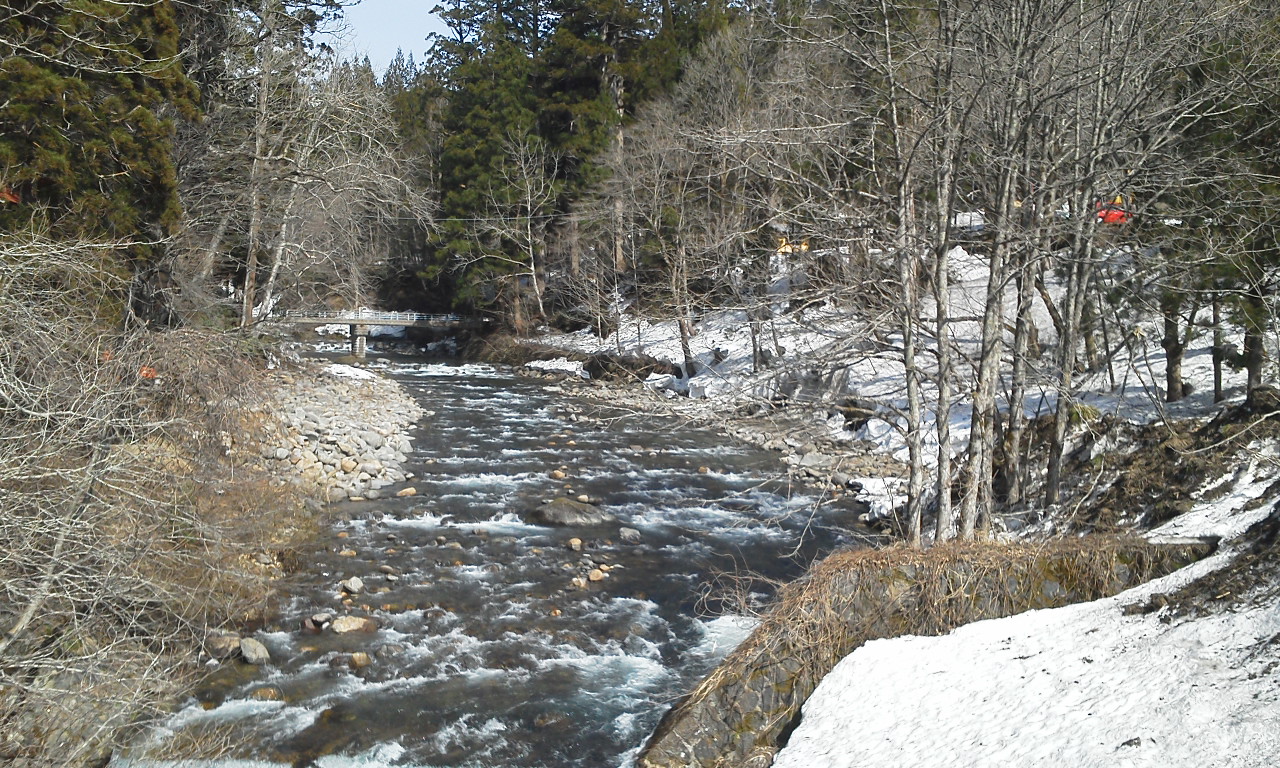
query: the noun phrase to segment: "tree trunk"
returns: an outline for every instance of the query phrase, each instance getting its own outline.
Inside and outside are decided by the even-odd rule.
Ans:
[[[1024,256],[1016,278],[1017,302],[1010,389],[1004,457],[1004,469],[1006,481],[1006,500],[1009,505],[1021,504],[1025,497],[1025,468],[1023,464],[1026,417],[1025,410],[1025,397],[1029,358],[1035,327],[1031,312],[1035,280],[1033,272],[1037,269],[1034,257]]]
[[[686,379],[696,375],[696,364],[691,349],[692,321],[686,270],[688,257],[686,247],[681,242],[676,249],[676,263],[671,268],[672,293],[676,300],[677,325],[679,330],[684,372]]]
[[[904,294],[902,313],[903,355],[908,403],[906,433],[910,466],[909,470],[907,515],[908,523],[907,539],[909,545],[917,548],[921,546],[923,499],[925,485],[922,443],[922,417],[923,411],[919,371],[916,354],[917,337],[916,326],[919,311],[917,265],[913,250],[907,247],[900,247],[898,255],[900,277]]]
[[[227,210],[221,217],[214,233],[204,251],[197,274],[198,280],[202,283],[207,281],[212,275],[222,243],[234,212]]]
[[[1090,238],[1090,226],[1080,218],[1076,223],[1074,257],[1068,266],[1067,291],[1064,301],[1064,333],[1059,342],[1058,367],[1058,394],[1045,483],[1045,505],[1056,505],[1060,499],[1061,474],[1066,435],[1074,404],[1074,374],[1076,362],[1076,347],[1079,342],[1079,324],[1093,272],[1093,247]],[[1076,205],[1085,206],[1092,195],[1083,192],[1077,195]]]
[[[262,0],[261,11],[264,29],[257,53],[259,72],[257,87],[254,134],[254,155],[250,171],[250,219],[248,235],[246,271],[243,286],[241,327],[250,327],[255,321],[255,293],[259,251],[262,247],[262,228],[264,224],[264,194],[267,136],[271,117],[268,113],[270,93],[273,86],[272,69],[272,56],[275,39],[276,5],[279,0]]]
[[[1166,355],[1166,402],[1177,402],[1183,399],[1184,393],[1182,374],[1182,366],[1185,348],[1179,324],[1180,320],[1179,312],[1180,304],[1178,297],[1171,292],[1167,292],[1161,297],[1160,306],[1163,322],[1163,334],[1161,345]]]
[[[950,243],[944,241],[934,265],[933,286],[937,317],[937,353],[938,357],[936,427],[938,446],[936,476],[936,498],[935,541],[945,541],[955,537],[955,524],[951,490],[952,458],[950,423],[952,404],[951,380],[952,372],[949,317],[950,310],[949,291],[949,253]]]
[[[576,216],[571,215],[568,220],[568,243],[570,262],[569,266],[570,276],[575,279],[580,278],[581,268],[581,246],[579,234],[579,224]]]
[[[1221,308],[1220,297],[1215,293],[1212,300],[1212,315],[1213,331],[1212,354],[1213,378],[1213,398],[1215,403],[1221,402],[1225,397],[1223,386],[1223,365],[1226,358],[1226,347],[1225,334],[1222,327]]]
[[[1267,326],[1266,301],[1256,290],[1243,297],[1244,316],[1243,321],[1244,330],[1243,345],[1243,364],[1246,374],[1246,393],[1245,404],[1250,407],[1256,406],[1256,392],[1262,385],[1262,374],[1266,356],[1264,342]]]
[[[965,540],[973,539],[979,527],[985,528],[991,516],[993,467],[998,413],[997,396],[1004,341],[1003,295],[1007,279],[1008,250],[1010,246],[1009,231],[1014,209],[1015,169],[1006,169],[1001,171],[996,216],[997,234],[989,262],[989,274],[983,315],[977,385],[973,396],[969,450],[965,493],[961,506],[960,537]]]

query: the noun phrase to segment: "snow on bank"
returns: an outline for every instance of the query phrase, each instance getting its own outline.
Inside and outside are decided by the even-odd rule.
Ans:
[[[837,435],[844,440],[865,440],[881,453],[906,458],[903,413],[906,407],[905,375],[901,354],[902,338],[892,317],[873,317],[853,299],[842,306],[831,303],[792,302],[784,289],[770,290],[771,318],[757,324],[755,342],[769,359],[754,371],[751,322],[741,309],[703,312],[695,319],[689,344],[697,370],[695,376],[650,383],[702,402],[701,411],[729,412],[746,402],[779,398],[824,403],[850,398],[878,406],[877,422],[866,433]],[[1154,314],[1146,320],[1111,330],[1112,359],[1079,380],[1077,397],[1086,404],[1136,422],[1203,413],[1212,407],[1213,372],[1209,333],[1201,332],[1187,345],[1182,374],[1194,393],[1183,404],[1163,404],[1165,353],[1159,343],[1163,328]],[[682,366],[685,361],[676,320],[657,321],[624,312],[617,314],[617,331],[601,339],[589,329],[569,334],[545,333],[537,338],[538,344],[588,354],[612,352],[649,356]],[[980,321],[987,290],[988,259],[958,247],[949,254],[952,267],[950,332],[957,349],[972,358],[981,337]],[[1032,385],[1024,407],[1031,418],[1049,412],[1057,405],[1053,353],[1029,361]],[[936,456],[934,362],[926,327],[917,362],[924,377],[926,460]],[[953,456],[964,451],[969,435],[971,413],[960,385],[959,400],[945,416],[950,424]],[[1057,342],[1053,322],[1042,298],[1031,309],[1041,343],[1050,347]],[[1227,369],[1223,378],[1228,398],[1242,395],[1243,372]],[[786,287],[803,266],[775,264],[775,285]],[[964,359],[957,359],[956,381],[969,382],[974,374]],[[1011,318],[1017,300],[1011,285],[1005,292],[1005,318]],[[1049,275],[1047,292],[1061,302],[1063,288]],[[927,297],[922,308],[926,325],[934,310]],[[1271,359],[1280,355],[1275,339],[1268,341]],[[1126,261],[1125,251],[1111,254],[1117,265]]]
[[[693,376],[654,375],[644,385],[668,395],[667,406],[699,420],[722,420],[769,401],[790,403],[784,434],[761,443],[804,454],[807,442],[824,440],[891,458],[904,466],[910,459],[906,438],[906,392],[901,335],[892,316],[872,317],[854,298],[839,302],[790,301],[788,271],[802,266],[776,263],[769,319],[756,324],[753,345],[752,324],[745,311],[729,309],[704,312],[697,317],[688,343],[697,368]],[[1220,406],[1213,402],[1211,335],[1202,331],[1188,342],[1181,373],[1193,393],[1180,403],[1163,403],[1166,362],[1158,317],[1113,328],[1106,346],[1114,355],[1077,381],[1076,399],[1082,404],[1131,423],[1148,424],[1163,418],[1204,418]],[[963,456],[969,439],[972,413],[968,395],[975,373],[972,367],[981,335],[980,322],[987,293],[988,260],[958,247],[951,252],[951,335],[956,350],[952,406],[943,414],[937,409],[936,361],[928,328],[933,307],[927,298],[922,308],[925,326],[917,359],[922,375],[922,461],[934,467],[939,453],[937,423],[944,418],[949,427],[951,457]],[[586,354],[611,353],[646,355],[684,367],[680,330],[675,320],[657,321],[619,311],[615,332],[603,338],[588,330],[565,334],[546,332],[536,339],[539,345]],[[1031,360],[1024,410],[1030,420],[1053,412],[1057,404],[1054,325],[1043,298],[1038,298],[1031,312],[1045,351]],[[872,503],[872,517],[882,517],[900,501],[901,493],[864,482],[860,499]],[[1226,400],[1237,402],[1243,393],[1244,372],[1228,368],[1223,374]],[[836,406],[855,404],[871,417],[850,425]],[[1060,303],[1064,289],[1048,274],[1046,291]],[[1004,295],[1006,320],[1013,316],[1016,298],[1010,285]],[[1270,359],[1280,358],[1279,340],[1268,341]],[[1067,454],[1075,450],[1078,434],[1068,434]],[[1126,252],[1111,253],[1116,266],[1127,262]],[[548,361],[540,366],[551,370],[561,361]],[[753,354],[753,346],[765,353],[767,361]]]
[[[1124,616],[1121,608],[1182,586],[1228,564],[1235,552],[1225,552],[1112,598],[970,624],[942,637],[904,637],[870,642],[845,658],[826,676],[804,706],[801,723],[775,761],[774,768],[846,768],[874,766],[1133,766],[1274,766],[1280,751],[1280,649],[1272,643],[1280,633],[1280,606],[1269,600],[1193,620],[1160,613]],[[1235,535],[1270,513],[1280,496],[1256,504],[1275,478],[1251,464],[1231,478],[1233,490],[1215,503],[1203,504],[1154,532],[1152,536]]]
[[[1267,667],[1269,657],[1255,655],[1280,629],[1280,613],[1270,607],[1167,625],[1155,616],[1120,617],[1121,601],[1137,597],[1130,592],[1119,598],[974,624],[939,638],[910,637],[869,643],[844,660],[805,703],[803,721],[775,762],[775,768],[838,768],[858,766],[1138,766],[1272,766],[1280,750],[1280,692]]]
[[[581,363],[570,361],[567,358],[562,357],[550,360],[535,360],[527,363],[526,367],[533,369],[545,371],[557,371],[585,378],[590,377]]]
[[[328,375],[340,378],[348,378],[358,380],[375,380],[379,378],[376,374],[370,371],[344,364],[328,364],[322,370]]]

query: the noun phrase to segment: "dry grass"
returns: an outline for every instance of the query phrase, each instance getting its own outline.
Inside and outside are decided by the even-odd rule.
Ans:
[[[1068,523],[1072,530],[1103,533],[1116,533],[1153,527],[1189,510],[1196,500],[1211,500],[1199,493],[1207,481],[1220,477],[1246,461],[1250,446],[1259,442],[1280,440],[1280,418],[1262,417],[1242,406],[1228,407],[1211,421],[1166,422],[1142,427],[1129,427],[1120,422],[1107,424],[1107,430],[1133,430],[1124,440],[1133,444],[1135,450],[1121,454],[1104,454],[1086,465],[1083,455],[1074,459],[1066,474],[1074,477],[1095,479],[1098,490],[1077,506],[1078,512]]]

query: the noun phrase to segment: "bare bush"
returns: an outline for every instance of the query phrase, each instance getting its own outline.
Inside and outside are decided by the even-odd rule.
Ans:
[[[0,318],[5,340],[0,351],[0,534],[5,546],[0,552],[0,757],[33,765],[81,765],[102,759],[125,735],[128,727],[150,716],[196,672],[194,655],[208,627],[244,615],[263,599],[264,586],[242,568],[243,549],[231,541],[232,516],[210,514],[219,447],[229,440],[233,414],[253,379],[246,371],[225,371],[213,360],[232,359],[220,338],[186,332],[163,335],[121,329],[126,281],[110,269],[122,244],[60,243],[29,235],[0,241]]]

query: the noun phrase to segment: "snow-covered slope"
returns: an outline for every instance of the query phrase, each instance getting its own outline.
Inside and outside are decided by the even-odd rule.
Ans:
[[[1206,560],[1113,598],[967,625],[943,637],[906,637],[871,642],[849,655],[826,677],[804,706],[802,722],[775,761],[775,768],[1011,766],[1196,766],[1274,766],[1280,762],[1280,609],[1274,585],[1262,585],[1251,594],[1215,596],[1241,599],[1205,616],[1179,616],[1171,608],[1125,616],[1124,607],[1146,602],[1150,596],[1173,591],[1231,563],[1239,551],[1232,547]],[[1233,536],[1273,511],[1280,497],[1260,498],[1273,490],[1274,473],[1252,466],[1234,479],[1234,490],[1216,502],[1200,506],[1153,534]]]

